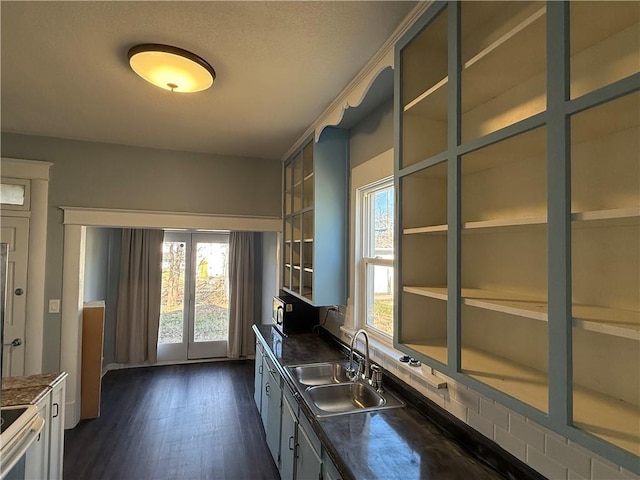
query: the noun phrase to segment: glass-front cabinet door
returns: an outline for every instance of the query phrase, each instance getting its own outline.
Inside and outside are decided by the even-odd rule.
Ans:
[[[281,287],[285,291],[312,305],[343,305],[346,301],[346,171],[349,131],[336,128],[326,128],[318,140],[310,139],[294,152],[283,164],[284,185],[282,269]]]
[[[436,1],[396,45],[396,140],[397,236],[396,275],[395,346],[462,383],[640,475],[640,41],[640,3],[620,1],[564,2]]]

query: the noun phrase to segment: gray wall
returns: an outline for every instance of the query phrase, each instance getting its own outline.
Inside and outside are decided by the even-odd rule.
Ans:
[[[84,298],[85,302],[98,301],[105,301],[107,296],[107,284],[109,265],[109,230],[102,228],[87,228],[86,232],[85,249],[85,259]]]
[[[378,155],[392,148],[394,139],[393,118],[393,96],[376,108],[373,112],[351,128],[350,135],[350,167],[353,168]]]
[[[238,215],[258,215],[281,216],[281,166],[278,159],[271,160],[222,156],[98,143],[16,134],[3,132],[1,138],[2,157],[47,161],[54,163],[50,172],[45,299],[61,298],[63,239],[62,212],[60,206],[88,207]],[[59,370],[60,350],[60,314],[45,314],[44,331],[43,372]]]

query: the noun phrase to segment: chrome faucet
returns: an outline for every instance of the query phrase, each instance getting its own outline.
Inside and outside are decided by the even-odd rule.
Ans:
[[[370,375],[369,342],[367,333],[364,329],[360,329],[356,331],[352,338],[350,346],[349,365],[349,371],[352,376],[353,374],[353,380],[359,377],[368,380]],[[356,374],[353,366],[353,354],[354,346],[357,336],[362,333],[364,335],[365,343],[365,355],[364,364],[360,360],[357,373]]]

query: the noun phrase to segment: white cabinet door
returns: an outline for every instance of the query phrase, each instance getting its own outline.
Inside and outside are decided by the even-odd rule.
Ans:
[[[281,416],[281,410],[282,392],[280,384],[280,375],[274,370],[262,373],[267,379],[265,387],[265,393],[267,397],[267,401],[268,405],[267,409],[265,430],[267,443],[276,465],[279,465],[280,442]],[[268,366],[268,362],[264,366]],[[265,403],[263,400],[263,408]],[[263,421],[266,419],[263,416]]]
[[[39,414],[45,421],[44,427],[33,444],[28,448],[25,459],[25,479],[34,480],[47,479],[49,474],[49,448],[50,430],[51,426],[50,421],[51,394],[47,393],[37,404]]]
[[[66,382],[64,379],[54,387],[51,393],[51,407],[50,436],[49,469],[49,478],[53,480],[61,480],[63,476],[64,437],[65,398]]]
[[[254,400],[256,404],[259,413],[261,411],[262,385],[263,361],[263,351],[260,343],[256,343],[255,367],[254,386]]]
[[[302,424],[298,424],[298,428],[295,476],[296,480],[317,480],[321,479],[322,460],[314,448],[310,436],[314,433],[308,433]]]
[[[283,399],[280,453],[281,458],[280,463],[280,472],[281,480],[294,480],[295,451],[296,437],[297,419],[286,397]]]

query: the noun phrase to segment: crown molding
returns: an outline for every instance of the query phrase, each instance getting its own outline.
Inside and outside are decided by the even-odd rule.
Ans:
[[[376,76],[389,65],[393,68],[394,48],[396,43],[425,11],[433,4],[435,0],[419,2],[377,52],[345,88],[288,150],[282,158],[283,162],[288,158],[305,143],[312,134],[317,142],[322,130],[329,125],[322,122],[333,122],[337,115],[343,115],[346,108],[358,105],[363,99]],[[358,101],[355,105],[349,103]]]

